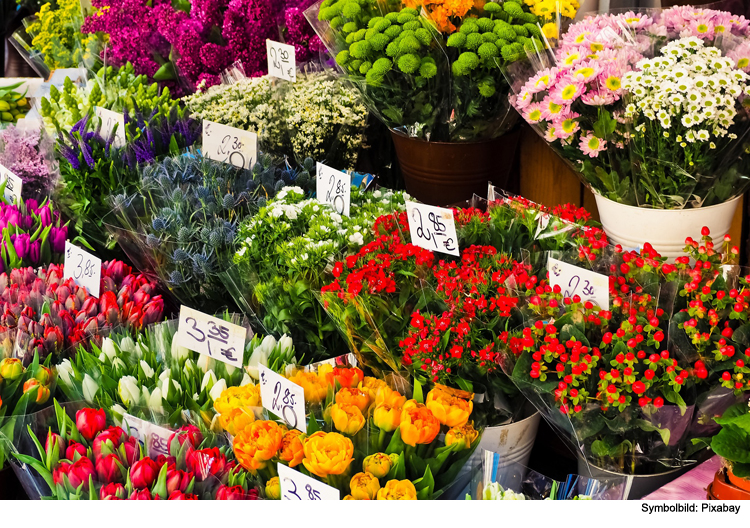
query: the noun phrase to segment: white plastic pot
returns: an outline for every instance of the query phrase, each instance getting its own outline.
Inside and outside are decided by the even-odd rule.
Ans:
[[[482,467],[482,461],[485,456],[485,451],[491,451],[498,455],[497,469],[516,465],[527,466],[534,445],[541,416],[538,412],[534,412],[530,417],[505,425],[484,428],[479,445],[463,467],[456,479],[456,483],[443,498],[452,500],[463,499],[467,492],[473,472]]]
[[[685,239],[689,236],[699,241],[702,227],[707,226],[717,245],[730,230],[734,215],[741,196],[727,202],[709,207],[678,210],[656,209],[635,207],[615,202],[595,193],[595,197],[601,223],[610,240],[615,244],[621,244],[624,249],[641,248],[645,242],[649,242],[662,256],[668,257],[670,261],[684,254]]]

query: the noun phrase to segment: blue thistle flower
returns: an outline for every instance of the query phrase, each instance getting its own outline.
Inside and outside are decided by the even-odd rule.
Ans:
[[[190,259],[190,255],[186,251],[181,248],[174,249],[171,259],[176,263],[181,263],[185,262]]]
[[[180,286],[186,281],[182,273],[177,270],[173,270],[169,275],[168,282],[170,286]]]
[[[166,220],[160,217],[155,217],[152,221],[152,229],[157,232],[162,232],[166,230],[168,225]]]
[[[223,201],[223,205],[225,209],[231,209],[235,207],[236,201],[233,195],[232,195],[228,193],[224,196]]]
[[[150,233],[149,233],[146,238],[146,243],[148,247],[152,249],[156,249],[161,243],[161,242],[160,238]]]

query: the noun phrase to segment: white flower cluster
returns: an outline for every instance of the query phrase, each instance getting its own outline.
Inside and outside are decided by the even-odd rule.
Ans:
[[[313,199],[305,199],[302,189],[295,187],[284,187],[276,197],[241,227],[239,237],[242,241],[235,257],[235,261],[248,263],[255,269],[267,268],[268,276],[278,273],[283,276],[296,273],[304,277],[313,277],[319,274],[343,251],[355,252],[368,241],[374,221],[380,216],[405,210],[404,200],[409,198],[405,193],[378,190],[368,194],[352,188],[350,217],[340,215],[328,206]],[[268,268],[268,262],[275,263],[276,269]]]
[[[353,166],[364,139],[363,135],[368,113],[357,92],[347,86],[341,81],[321,72],[300,74],[295,83],[277,83],[268,76],[242,79],[235,83],[212,86],[203,93],[196,93],[184,98],[184,102],[196,118],[204,119],[257,133],[263,151],[271,154],[295,156],[298,160],[306,158],[335,160],[340,168],[347,169]]]
[[[683,147],[689,142],[704,142],[724,136],[735,139],[729,132],[737,113],[736,106],[741,95],[749,93],[748,74],[736,68],[733,60],[723,56],[718,48],[706,46],[700,38],[690,37],[671,42],[662,49],[659,57],[638,61],[637,70],[629,72],[623,77],[622,86],[631,96],[624,115],[635,119],[641,115],[652,121],[658,120],[663,129],[674,128]],[[643,132],[645,125],[641,123],[635,127],[637,131]]]
[[[482,500],[526,500],[526,496],[522,493],[517,493],[510,489],[504,489],[498,482],[492,482],[483,489]]]

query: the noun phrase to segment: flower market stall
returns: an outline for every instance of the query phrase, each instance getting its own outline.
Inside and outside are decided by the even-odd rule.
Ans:
[[[731,225],[750,183],[750,20],[728,11],[696,7],[584,13],[576,0],[187,0],[183,1],[95,0],[87,4],[61,1],[39,4],[12,40],[43,80],[8,80],[0,94],[0,499],[111,500],[637,500],[678,479],[700,478],[707,500],[747,499],[750,492],[750,278],[740,229]],[[545,193],[537,184],[541,167],[555,165],[577,175],[587,190]]]

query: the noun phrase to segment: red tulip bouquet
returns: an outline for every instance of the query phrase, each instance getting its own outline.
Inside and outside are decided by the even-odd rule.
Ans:
[[[27,492],[58,500],[84,499],[95,500],[186,500],[209,499],[231,500],[258,499],[258,493],[251,485],[251,479],[228,455],[228,447],[216,447],[214,438],[205,437],[196,426],[185,426],[175,431],[168,440],[168,454],[150,458],[137,439],[116,426],[109,426],[104,409],[81,408],[71,417],[74,404],[65,409],[55,402],[54,413],[46,412],[41,416],[34,416],[35,424],[29,426],[28,442],[21,442],[15,457],[21,465],[17,467],[27,487]],[[34,475],[29,467],[40,477]]]
[[[101,281],[99,299],[89,295],[85,288],[78,287],[72,279],[64,280],[63,265],[54,263],[35,272],[32,268],[13,269],[9,274],[0,274],[0,332],[6,332],[1,344],[5,356],[16,356],[28,366],[37,352],[41,361],[54,354],[56,363],[64,351],[93,340],[101,344],[101,337],[111,329],[120,327],[137,330],[160,319],[163,313],[164,303],[160,295],[154,295],[156,289],[154,284],[141,275],[132,274],[131,268],[119,260],[102,263]]]
[[[704,226],[700,240],[686,239],[685,257],[678,258],[676,264],[680,274],[680,291],[676,301],[669,333],[670,349],[683,353],[690,363],[692,375],[689,379],[690,384],[695,386],[697,393],[695,418],[691,430],[691,437],[705,437],[718,433],[719,427],[712,419],[719,416],[734,403],[747,400],[750,390],[750,276],[747,271],[734,264],[738,250],[727,235],[720,247],[715,247],[709,231]]]

